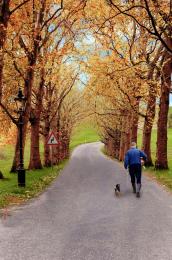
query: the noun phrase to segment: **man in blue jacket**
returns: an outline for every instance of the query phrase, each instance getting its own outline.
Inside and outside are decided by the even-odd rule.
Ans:
[[[146,161],[147,157],[145,153],[140,150],[136,148],[136,143],[134,142],[131,143],[131,148],[129,149],[125,155],[124,165],[125,169],[129,168],[129,172],[133,189],[133,193],[136,193],[136,197],[140,197],[141,181],[142,161],[141,163],[142,160]],[[137,181],[137,186],[136,184]]]

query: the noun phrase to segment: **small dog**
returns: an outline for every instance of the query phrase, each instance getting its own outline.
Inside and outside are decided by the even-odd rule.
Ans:
[[[115,189],[114,187],[115,193],[115,195],[118,196],[120,195],[120,184],[116,184]]]

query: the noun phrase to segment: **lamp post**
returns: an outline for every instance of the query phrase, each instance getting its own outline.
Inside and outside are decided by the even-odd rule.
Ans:
[[[19,137],[19,163],[17,171],[18,173],[18,186],[21,187],[25,187],[25,172],[23,158],[23,124],[23,114],[25,110],[26,100],[26,99],[23,94],[21,88],[19,88],[17,97],[15,99],[16,105],[17,107],[17,111],[19,115],[18,121]]]

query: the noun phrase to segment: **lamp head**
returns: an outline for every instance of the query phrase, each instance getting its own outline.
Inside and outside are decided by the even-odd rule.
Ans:
[[[23,95],[22,90],[23,89],[19,88],[17,97],[13,100],[15,100],[18,112],[24,112],[25,111],[26,101],[26,97]]]

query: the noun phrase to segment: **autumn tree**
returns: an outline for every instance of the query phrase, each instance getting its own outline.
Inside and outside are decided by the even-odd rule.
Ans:
[[[167,124],[169,101],[169,96],[171,85],[170,81],[171,75],[171,65],[172,43],[171,37],[172,27],[171,22],[172,16],[172,12],[171,5],[170,1],[152,1],[142,0],[138,2],[134,1],[130,2],[131,1],[124,2],[123,4],[116,2],[112,0],[107,0],[108,4],[120,15],[131,18],[132,20],[136,22],[138,26],[148,32],[152,39],[159,42],[163,46],[164,52],[163,58],[164,62],[164,66],[162,63],[161,76],[161,89],[160,108],[158,124],[157,152],[156,168],[163,169],[168,169],[167,150]],[[140,16],[140,9],[142,13],[142,16]]]
[[[138,80],[134,83],[138,85],[138,90],[141,86],[139,82],[146,81],[149,88],[149,96],[147,92],[147,100],[144,100],[144,94],[140,93],[138,96],[140,102],[135,102],[131,105],[135,107],[135,111],[138,111],[139,103],[145,101],[147,108],[147,112],[141,115],[145,117],[143,137],[143,147],[148,155],[148,165],[152,164],[150,144],[152,128],[155,114],[157,96],[158,98],[159,82],[161,85],[159,118],[158,125],[157,154],[156,168],[167,168],[167,119],[169,102],[167,98],[170,92],[170,84],[169,79],[171,75],[171,70],[170,66],[171,62],[171,6],[169,2],[168,3],[157,1],[115,1],[111,1],[107,1],[107,6],[101,1],[96,2],[91,1],[87,8],[92,7],[92,12],[89,12],[88,17],[88,22],[93,22],[93,28],[95,37],[102,43],[98,45],[112,56],[114,54],[110,51],[117,53],[113,63],[116,65],[120,56],[124,61],[122,70],[131,73],[126,69],[133,67],[135,70],[135,75]],[[132,139],[137,140],[138,113],[135,113],[135,118],[132,125],[133,131]],[[103,14],[99,17],[97,14]],[[166,75],[164,78],[164,70]],[[167,83],[163,83],[166,79]],[[167,77],[167,72],[169,73]],[[164,65],[165,67],[163,72]]]
[[[57,44],[59,35],[65,42],[66,40],[64,31],[70,33],[74,38],[75,34],[71,27],[75,24],[78,13],[83,9],[84,3],[83,1],[78,1],[73,4],[73,8],[71,8],[71,3],[65,1],[65,11],[63,7],[63,1],[38,1],[25,1],[25,8],[23,8],[24,2],[17,7],[14,7],[17,12],[13,13],[13,19],[10,20],[8,31],[8,42],[6,48],[6,52],[9,58],[9,64],[13,66],[17,73],[18,79],[18,84],[23,85],[24,87],[24,93],[27,99],[26,108],[25,112],[23,116],[24,121],[23,134],[23,138],[25,141],[27,127],[30,116],[33,94],[36,85],[40,88],[41,82],[39,85],[35,78],[38,74],[38,78],[42,79],[43,69],[41,65],[40,65],[44,47],[52,46]],[[16,149],[12,169],[12,171],[15,171],[18,163],[19,140],[16,141]],[[1,106],[10,117],[7,107],[1,103]],[[61,27],[62,33],[59,32]],[[32,110],[32,118],[33,116],[33,108]]]

